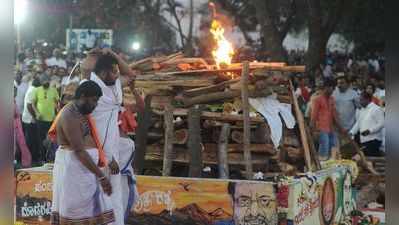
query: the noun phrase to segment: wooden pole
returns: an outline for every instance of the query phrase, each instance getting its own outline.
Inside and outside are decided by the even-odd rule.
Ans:
[[[218,142],[218,160],[219,178],[226,179],[230,178],[229,177],[229,171],[228,162],[227,149],[230,131],[230,124],[228,123],[223,123],[220,134]]]
[[[174,132],[173,115],[174,107],[170,104],[166,104],[164,117],[165,127],[165,138],[164,149],[163,162],[163,166],[162,175],[165,176],[170,176],[171,174],[173,158],[173,150]]]
[[[201,177],[202,171],[202,157],[201,132],[200,121],[201,111],[199,105],[193,105],[189,110],[188,117],[188,121],[189,137],[188,144],[190,156],[189,159],[190,159],[189,168],[189,177]]]
[[[145,97],[145,104],[144,111],[142,112],[138,112],[138,124],[136,136],[136,147],[135,156],[133,164],[133,166],[137,174],[142,174],[144,171],[145,154],[146,150],[148,134],[148,131],[152,114],[151,107],[151,101],[152,97],[153,96],[149,95]]]
[[[244,156],[246,172],[246,178],[248,179],[252,179],[253,173],[252,168],[252,164],[250,148],[250,127],[249,106],[249,100],[248,87],[249,65],[249,61],[244,61],[243,66],[241,78],[241,84],[242,90],[241,94],[242,100],[243,115],[244,129],[243,141],[244,145]]]
[[[309,139],[309,144],[310,148],[311,156],[316,166],[316,169],[319,170],[321,169],[321,166],[320,162],[313,139],[312,134],[309,127],[305,123],[305,127],[308,139]]]
[[[300,135],[304,151],[305,160],[306,166],[307,167],[309,172],[313,171],[312,170],[310,151],[309,145],[306,133],[305,124],[304,118],[299,106],[297,99],[294,93],[294,90],[291,79],[289,82],[292,96],[294,104],[294,108],[297,120],[299,127]]]

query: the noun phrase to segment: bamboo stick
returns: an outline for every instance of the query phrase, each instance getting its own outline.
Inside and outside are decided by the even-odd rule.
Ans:
[[[299,107],[299,106],[296,96],[295,98],[294,90],[291,79],[289,82],[290,83],[291,95],[293,99],[294,104],[294,108],[298,124],[299,124],[300,135],[304,151],[304,155],[306,164],[306,166],[310,172],[312,171],[312,167],[311,160],[309,145],[306,133],[305,124],[303,123],[305,123],[303,115]]]

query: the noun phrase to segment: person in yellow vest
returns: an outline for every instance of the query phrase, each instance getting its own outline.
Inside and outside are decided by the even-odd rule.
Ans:
[[[37,128],[38,128],[40,156],[39,157],[41,162],[45,161],[45,148],[42,142],[46,139],[47,133],[56,115],[59,98],[58,91],[54,88],[50,86],[50,78],[46,75],[41,75],[40,80],[41,86],[37,88],[33,97],[33,103],[35,111],[34,111],[32,116],[37,122]]]

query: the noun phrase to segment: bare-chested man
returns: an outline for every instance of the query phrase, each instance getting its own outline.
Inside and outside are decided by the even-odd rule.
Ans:
[[[109,197],[112,193],[112,187],[110,182],[103,172],[101,168],[106,166],[107,164],[103,150],[98,146],[98,139],[93,121],[91,119],[90,114],[95,108],[99,99],[102,95],[101,88],[93,81],[88,81],[81,84],[76,90],[74,100],[63,108],[49,132],[55,131],[57,140],[59,147],[56,154],[53,172],[53,191],[52,224],[109,224],[115,221],[114,213],[111,206]]]

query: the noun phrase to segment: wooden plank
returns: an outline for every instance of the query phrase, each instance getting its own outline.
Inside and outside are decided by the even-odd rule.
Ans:
[[[321,165],[320,162],[313,139],[312,134],[310,131],[310,130],[309,126],[305,124],[306,133],[309,141],[309,145],[311,153],[311,156],[316,166],[316,169],[319,170],[321,169]]]
[[[250,121],[249,110],[250,112],[249,103],[248,83],[249,69],[249,62],[247,61],[243,63],[243,64],[241,80],[242,88],[241,94],[242,102],[243,113],[244,129],[243,141],[244,145],[244,156],[246,172],[246,178],[251,180],[253,175],[251,159],[250,144]]]
[[[251,153],[259,155],[265,155],[272,156],[276,154],[277,152],[274,148],[273,144],[251,144],[250,147]],[[147,152],[145,153],[156,153],[162,156],[163,156],[163,144],[157,143],[146,146],[148,147],[147,148]],[[228,150],[226,150],[228,154],[236,153],[240,153],[242,156],[243,150],[243,144],[232,144],[228,143],[226,149]],[[217,153],[218,149],[218,144],[216,143],[204,143],[203,146],[204,147],[203,152],[204,154],[213,153]],[[188,147],[178,146],[175,145],[173,148],[174,149],[173,154],[175,155],[177,150],[179,150],[185,153],[189,154],[189,150]],[[287,146],[287,151],[296,151],[294,152],[302,151],[300,148],[290,147]],[[163,158],[164,157],[159,158],[162,160]]]
[[[196,104],[207,104],[212,103],[218,101],[223,101],[231,99],[239,96],[240,95],[240,91],[219,91],[221,92],[217,92],[205,94],[197,96],[190,98],[183,98],[182,101],[184,105],[184,107],[189,107]]]
[[[306,133],[304,117],[299,107],[299,105],[294,93],[294,88],[292,84],[292,83],[291,79],[289,82],[291,91],[291,95],[293,99],[294,105],[294,109],[299,127],[300,135],[304,152],[305,162],[309,172],[313,171],[312,170],[311,158],[310,153],[309,145]]]
[[[148,131],[152,114],[151,109],[151,100],[152,96],[148,94],[145,98],[145,104],[144,111],[142,112],[138,112],[138,125],[136,134],[136,145],[135,156],[133,166],[137,174],[143,174],[145,155],[146,147],[147,145]]]
[[[215,112],[203,111],[201,114],[201,119],[216,120],[216,121],[229,122],[236,122],[243,121],[243,116],[241,115],[229,115],[221,113]],[[179,108],[174,110],[174,116],[179,116],[183,117],[188,115],[188,109]],[[254,123],[265,123],[264,119],[260,116],[255,116],[257,117],[250,117],[251,122]],[[163,111],[159,110],[154,110],[154,113],[158,115],[163,115],[164,113]]]
[[[194,106],[190,108],[188,115],[188,121],[189,137],[188,144],[190,155],[189,173],[189,177],[201,177],[202,171],[202,158],[201,131],[200,120],[201,110],[199,106],[200,105],[194,105]]]
[[[219,165],[217,152],[218,144],[206,144],[203,146],[206,146],[202,156],[202,165],[207,164]],[[235,145],[235,150],[231,152],[230,144],[228,145],[227,160],[229,165],[239,164],[240,165],[244,165],[244,158],[242,152],[242,145]],[[191,162],[190,154],[189,149],[175,146],[173,150],[173,163],[179,162],[187,164],[189,166]],[[159,144],[147,146],[146,160],[154,160],[162,162],[163,158],[163,146]],[[267,163],[267,160],[274,156],[270,155],[271,154],[258,153],[254,160],[251,161],[252,163],[263,164],[263,165]],[[239,152],[239,148],[241,148],[241,152]]]
[[[163,72],[151,72],[151,74],[154,74],[162,76],[165,75],[179,75],[200,74],[207,74],[205,73],[211,74],[220,73],[233,72],[240,73],[243,69],[239,67],[235,68],[217,69],[209,69],[193,70],[185,71]],[[258,66],[254,65],[249,68],[249,70],[260,70],[260,74],[266,71],[273,71],[292,72],[304,72],[305,70],[305,66]]]
[[[262,154],[273,155],[277,152],[272,144],[251,144],[249,147],[251,153],[257,153]],[[243,153],[243,150],[244,152],[243,144],[228,144],[227,147],[227,153]],[[210,143],[206,143],[208,144],[204,144],[205,152],[214,151],[216,151],[217,147],[216,144]]]
[[[238,97],[243,94],[242,93],[242,88],[239,89],[222,91],[204,94],[189,98],[190,97],[184,97],[179,100],[183,103],[184,107],[189,107],[195,104],[209,104],[215,102],[230,100],[231,100]],[[253,98],[256,97],[265,97],[271,95],[273,90],[271,89],[266,89],[262,90],[249,90],[248,93],[249,97]],[[282,94],[278,95],[278,100],[284,102],[290,101],[290,97],[284,95],[280,95]],[[278,89],[282,89],[280,88],[275,88]]]
[[[236,166],[245,166],[245,164],[243,160],[229,160],[229,165]],[[177,163],[188,164],[190,160],[178,158],[173,160],[173,163]],[[203,165],[218,165],[218,161],[203,160]],[[252,165],[263,165],[266,163],[265,160],[253,160],[251,161]],[[146,156],[145,160],[148,161],[160,161],[160,159],[151,157],[152,156]]]
[[[209,86],[214,84],[214,81],[211,79],[198,79],[194,80],[168,80],[164,81],[144,80],[137,80],[135,81],[135,85],[136,87],[147,88],[152,88],[156,86],[167,86],[165,87],[172,86],[192,87],[194,87]]]
[[[219,178],[226,179],[230,178],[229,177],[229,171],[228,162],[227,149],[230,131],[230,124],[228,123],[223,123],[218,142],[218,163]]]
[[[240,79],[234,79],[226,81],[217,84],[206,87],[191,89],[183,92],[183,95],[187,97],[192,97],[200,95],[209,93],[211,92],[222,91],[229,85],[240,81]]]
[[[173,116],[173,112],[174,108],[171,104],[167,104],[165,108],[164,120],[165,124],[165,138],[164,149],[163,166],[162,175],[165,176],[170,176],[171,174],[173,158],[173,147],[174,131]]]

